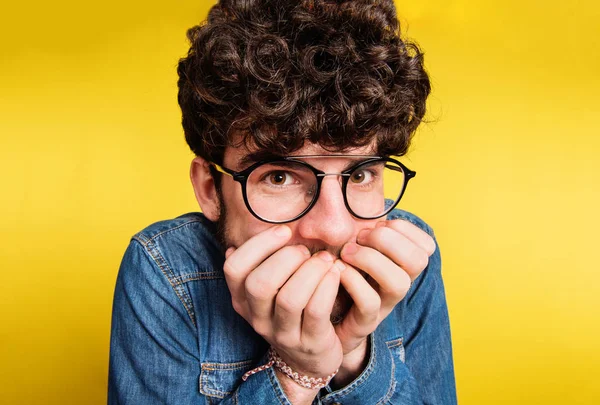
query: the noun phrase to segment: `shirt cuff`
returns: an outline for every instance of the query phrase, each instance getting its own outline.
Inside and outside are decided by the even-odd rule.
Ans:
[[[334,403],[353,404],[357,404],[376,403],[384,398],[393,394],[394,384],[394,363],[390,352],[384,340],[375,332],[369,336],[370,344],[369,362],[361,374],[347,386],[331,393],[321,397],[322,404],[329,405]]]
[[[253,374],[244,382],[240,385],[236,394],[238,400],[233,402],[241,405],[261,403],[267,405],[292,405],[282,389],[273,367],[269,368],[260,372]],[[268,351],[261,359],[258,364],[261,365],[269,362]]]

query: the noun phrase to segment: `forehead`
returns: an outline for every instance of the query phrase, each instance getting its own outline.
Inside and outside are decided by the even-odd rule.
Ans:
[[[349,158],[342,156],[326,160],[332,163],[336,161],[346,161],[354,155],[374,155],[376,152],[376,143],[374,139],[370,144],[362,147],[349,148],[334,151],[329,150],[317,143],[305,142],[304,146],[287,156],[320,155],[345,155]],[[240,170],[257,161],[267,158],[272,157],[272,153],[255,148],[249,148],[246,146],[241,146],[237,147],[226,147],[223,162],[225,166],[229,167],[235,170]],[[308,164],[313,159],[304,159]]]

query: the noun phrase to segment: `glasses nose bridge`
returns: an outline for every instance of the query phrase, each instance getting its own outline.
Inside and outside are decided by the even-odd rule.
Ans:
[[[318,182],[321,183],[322,179],[326,178],[328,176],[338,176],[340,177],[340,181],[339,182],[341,187],[343,184],[343,178],[345,177],[349,177],[352,175],[348,173],[317,173],[316,175],[321,181]]]
[[[324,185],[323,185],[322,181],[329,176],[337,177],[339,176],[338,182],[344,203],[346,200],[346,196],[344,190],[345,189],[344,184],[343,178],[352,176],[348,173],[317,173],[316,176],[319,180],[316,185],[319,191],[315,199],[314,203],[316,204],[317,200],[321,199],[322,190]]]
[[[322,177],[334,175],[332,176],[338,176],[347,177],[351,175],[347,173],[319,173],[318,172],[317,177]]]

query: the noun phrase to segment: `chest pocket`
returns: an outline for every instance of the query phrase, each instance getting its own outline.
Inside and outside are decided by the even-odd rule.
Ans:
[[[403,337],[386,342],[386,344],[391,353],[393,358],[395,362],[400,361],[404,363],[405,361],[405,351],[403,343]]]
[[[201,393],[207,396],[212,397],[223,398],[231,394],[242,381],[242,377],[244,373],[252,368],[253,360],[232,363],[201,363],[201,372],[199,380],[199,388]]]

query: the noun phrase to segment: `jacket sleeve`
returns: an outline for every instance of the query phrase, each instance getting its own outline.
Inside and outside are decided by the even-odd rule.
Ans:
[[[453,405],[457,403],[448,312],[441,272],[441,258],[439,246],[430,258],[428,266],[414,282],[406,297],[400,302],[385,322],[394,332],[403,335],[386,342],[379,327],[370,337],[371,349],[369,362],[365,370],[348,386],[337,391],[328,393],[320,398],[321,404],[328,405],[336,403],[349,404],[432,404]],[[433,236],[431,229],[426,230]]]
[[[132,239],[124,255],[117,278],[113,302],[109,362],[108,405],[124,404],[174,404],[178,405],[197,404],[265,404],[290,405],[272,369],[256,374],[238,386],[236,390],[221,397],[213,396],[208,399],[200,390],[199,383],[201,368],[197,330],[188,313],[159,267],[139,241]]]

